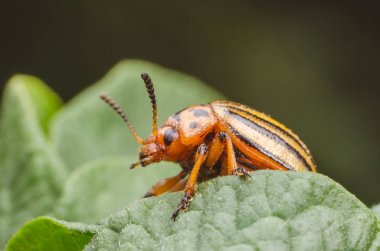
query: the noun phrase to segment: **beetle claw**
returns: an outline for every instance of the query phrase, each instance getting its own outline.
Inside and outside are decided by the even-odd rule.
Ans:
[[[188,208],[193,198],[193,196],[191,194],[187,193],[185,193],[177,207],[177,208],[173,213],[171,217],[171,220],[175,221],[176,220],[178,216],[181,211],[186,211]]]
[[[148,191],[143,197],[144,198],[145,198],[156,196],[154,194]]]
[[[236,175],[240,175],[238,176],[244,175],[242,176],[247,177],[252,178],[250,174],[247,170],[242,167],[238,167],[234,169],[233,174]]]

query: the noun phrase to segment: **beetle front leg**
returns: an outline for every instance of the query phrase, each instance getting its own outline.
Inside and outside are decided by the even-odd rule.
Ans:
[[[184,211],[187,210],[194,196],[195,192],[196,183],[200,168],[207,158],[208,154],[208,149],[207,145],[203,144],[202,144],[198,147],[197,152],[195,158],[195,163],[188,179],[184,190],[184,195],[181,200],[171,217],[172,220],[175,221],[180,211]]]

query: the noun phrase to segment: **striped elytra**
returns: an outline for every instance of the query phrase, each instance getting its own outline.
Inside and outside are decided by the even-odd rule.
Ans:
[[[312,171],[316,171],[316,165],[307,147],[296,134],[282,124],[265,114],[257,111],[249,107],[236,103],[228,101],[215,101],[210,104],[220,123],[220,127],[229,132],[234,143],[235,149],[238,149],[244,155],[245,162],[249,162],[259,168],[285,170],[302,171],[307,170]]]
[[[153,115],[152,131],[149,137],[145,140],[139,137],[133,126],[118,104],[111,98],[105,95],[101,95],[101,99],[107,103],[123,120],[131,131],[135,139],[140,145],[138,162],[132,164],[131,169],[140,166],[146,166],[152,163],[163,161],[175,162],[181,165],[182,169],[178,175],[160,181],[148,190],[146,197],[159,195],[169,192],[184,191],[183,197],[172,215],[174,221],[180,212],[188,208],[195,194],[197,182],[204,181],[223,175],[233,175],[250,176],[249,172],[261,169],[267,169],[289,171],[311,171],[316,172],[316,165],[307,147],[296,134],[279,122],[270,117],[247,106],[229,101],[215,101],[205,105],[194,105],[181,110],[168,118],[161,127],[157,127],[157,105],[152,80],[145,72],[141,76],[145,84],[152,105]]]

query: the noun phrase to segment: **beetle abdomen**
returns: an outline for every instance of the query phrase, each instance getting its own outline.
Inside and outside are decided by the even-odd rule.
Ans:
[[[240,104],[227,101],[216,101],[211,103],[215,114],[218,118],[221,127],[228,132],[235,146],[241,153],[242,157],[237,159],[241,162],[245,161],[246,165],[252,165],[261,168],[265,168],[300,171],[305,170],[316,171],[316,166],[310,153],[305,144],[293,132],[277,121],[262,113]]]

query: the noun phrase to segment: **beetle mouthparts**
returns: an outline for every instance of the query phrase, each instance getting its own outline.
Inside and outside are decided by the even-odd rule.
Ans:
[[[140,161],[132,164],[131,163],[130,169],[133,169],[140,165],[142,165],[142,164]]]

